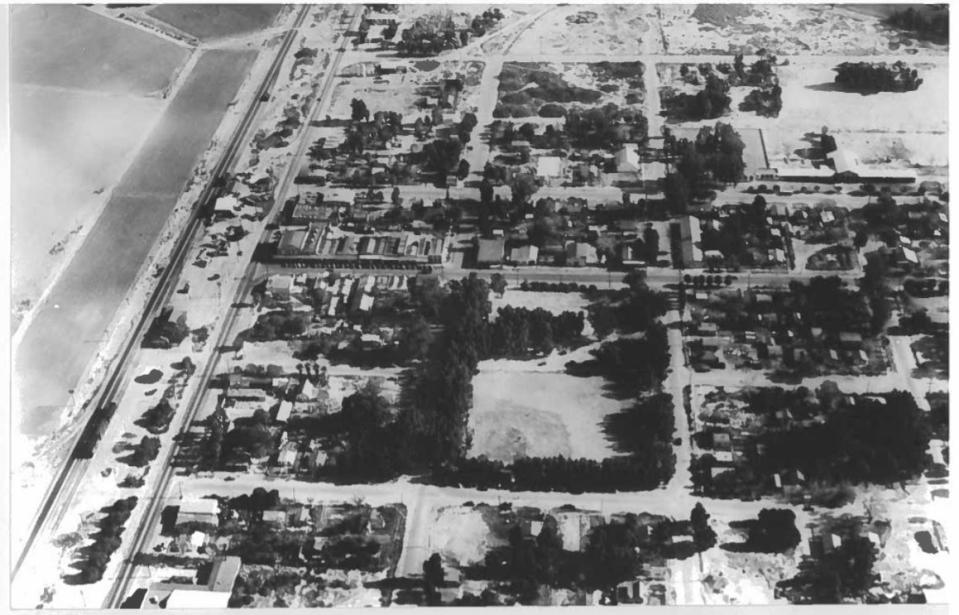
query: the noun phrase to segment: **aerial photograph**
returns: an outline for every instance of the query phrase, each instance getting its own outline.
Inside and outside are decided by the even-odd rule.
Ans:
[[[11,198],[9,480],[6,552],[10,569],[9,609],[35,610],[647,605],[724,607],[856,604],[944,613],[958,578],[948,544],[956,514],[949,494],[949,5],[943,4],[15,4],[8,11]]]

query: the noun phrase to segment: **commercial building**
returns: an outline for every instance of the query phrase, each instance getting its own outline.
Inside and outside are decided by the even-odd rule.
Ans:
[[[351,265],[388,267],[393,266],[419,266],[427,264],[442,264],[447,239],[440,234],[397,231],[363,234],[346,231],[330,225],[313,224],[305,228],[282,230],[275,254],[276,261],[285,262],[304,262],[308,264],[333,267]]]

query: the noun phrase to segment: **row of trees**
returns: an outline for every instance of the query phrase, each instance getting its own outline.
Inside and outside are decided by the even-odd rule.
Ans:
[[[949,16],[948,7],[944,8],[933,5],[922,5],[920,9],[912,7],[895,11],[885,19],[886,23],[892,26],[915,33],[918,37],[927,39],[935,42],[948,43],[949,35]]]
[[[607,379],[609,394],[620,399],[627,399],[635,396],[645,390],[657,388],[665,378],[669,362],[669,346],[665,326],[661,324],[656,324],[648,330],[643,338],[621,338],[603,343],[600,347],[591,351],[593,358],[582,362],[571,361],[566,364],[567,373],[575,376],[586,377],[601,376]]]
[[[663,191],[672,211],[676,215],[685,214],[692,199],[703,199],[716,183],[735,183],[743,179],[745,168],[743,157],[745,145],[740,136],[730,124],[718,122],[714,128],[702,127],[694,141],[678,140],[667,132],[664,139],[664,147],[667,158],[676,162],[676,171],[667,175],[664,180]]]
[[[583,313],[568,311],[555,315],[542,308],[533,309],[519,308],[507,305],[499,309],[497,317],[489,328],[489,358],[525,358],[531,355],[549,354],[555,348],[569,348],[575,346],[582,338],[582,332],[585,324]]]
[[[121,535],[124,530],[124,526],[137,502],[137,498],[133,496],[118,501],[101,509],[105,516],[98,521],[98,531],[94,537],[94,542],[88,546],[82,547],[79,551],[81,559],[72,562],[71,566],[77,569],[77,573],[65,578],[66,583],[75,585],[96,583],[101,580],[112,555],[121,545]]]
[[[843,62],[834,69],[836,72],[835,83],[845,88],[865,94],[884,92],[902,92],[916,90],[923,83],[916,70],[911,68],[902,61],[898,61],[893,64],[864,62]]]

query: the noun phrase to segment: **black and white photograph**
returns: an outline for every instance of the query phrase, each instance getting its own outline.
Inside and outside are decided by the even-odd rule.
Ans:
[[[948,547],[956,516],[949,487],[949,4],[362,4],[18,4],[7,5],[9,396],[6,543],[10,610],[442,607],[681,606],[735,613],[745,606],[890,605],[916,613],[945,613],[958,569]]]

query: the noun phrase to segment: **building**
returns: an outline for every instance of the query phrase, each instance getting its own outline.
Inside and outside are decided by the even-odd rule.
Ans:
[[[217,500],[209,498],[199,498],[197,499],[181,499],[180,501],[176,519],[176,525],[188,523],[200,523],[218,526],[220,509]]]
[[[562,177],[563,173],[563,161],[560,157],[554,156],[542,156],[537,159],[537,166],[536,175],[547,180]]]
[[[535,265],[537,261],[539,250],[537,246],[529,244],[521,246],[513,247],[510,252],[510,260],[513,264],[522,265]]]
[[[696,268],[701,266],[703,261],[704,256],[701,247],[701,228],[699,219],[692,216],[683,216],[678,223],[679,229],[680,253],[683,266],[689,268]]]
[[[236,212],[240,206],[239,200],[233,195],[220,196],[215,202],[214,207],[214,216],[223,218],[234,217]]]
[[[262,512],[262,521],[266,524],[275,525],[273,526],[281,527],[285,526],[287,522],[287,513],[282,510],[267,510]]]
[[[567,265],[576,266],[588,266],[600,264],[596,248],[588,243],[582,242],[569,242],[565,248]]]
[[[266,289],[267,293],[275,299],[282,301],[288,301],[291,297],[294,286],[294,278],[292,275],[278,274],[270,277],[267,282]]]
[[[207,584],[199,585],[184,583],[155,583],[151,585],[142,599],[141,608],[150,609],[164,608],[171,609],[205,609],[209,608],[226,609],[242,562],[238,556],[221,556],[214,559]]]
[[[505,255],[505,240],[502,238],[486,239],[480,238],[477,241],[477,256],[476,261],[478,266],[485,267],[501,264]]]
[[[642,165],[639,154],[639,146],[634,143],[625,143],[615,155],[616,172],[621,173],[634,173],[638,172],[642,169]]]
[[[294,406],[293,402],[286,400],[282,400],[279,405],[274,419],[277,422],[286,422],[289,418],[291,416]]]

